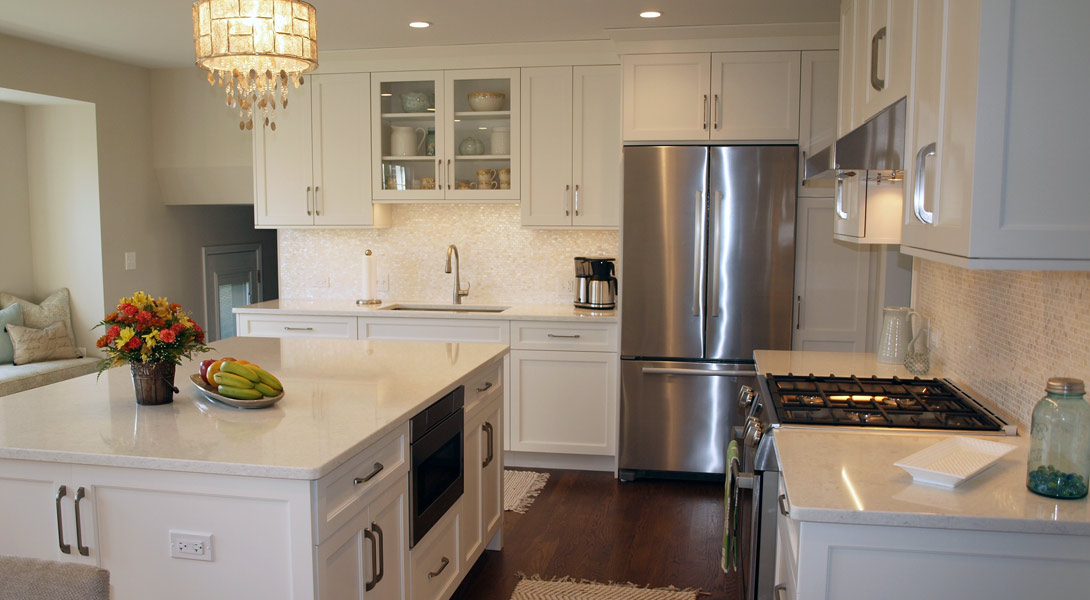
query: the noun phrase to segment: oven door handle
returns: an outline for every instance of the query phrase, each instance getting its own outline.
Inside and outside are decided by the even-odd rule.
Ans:
[[[733,482],[733,487],[728,496],[728,504],[726,512],[727,527],[734,528],[734,524],[739,522],[740,498],[740,489],[748,489],[752,491],[755,503],[760,489],[756,484],[756,476],[752,473],[739,472],[739,459],[735,457],[730,460],[729,471],[730,476],[729,480]],[[740,552],[734,552],[730,563],[727,568],[736,571],[740,569]],[[742,530],[736,529],[732,532],[740,544]]]
[[[757,376],[757,372],[752,370],[720,370],[700,369],[678,368],[652,367],[643,367],[641,371],[645,374],[666,374],[692,376],[719,376],[742,377],[752,377]]]

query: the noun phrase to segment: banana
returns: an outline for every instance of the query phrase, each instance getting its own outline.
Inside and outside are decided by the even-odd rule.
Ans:
[[[250,368],[255,372],[262,383],[277,391],[283,391],[283,386],[277,378],[267,371],[255,365],[251,365]]]
[[[247,379],[238,375],[221,371],[213,375],[213,382],[218,385],[225,385],[231,387],[248,389],[250,388],[254,388],[254,383]]]
[[[256,389],[250,388],[240,388],[221,384],[218,387],[218,393],[229,398],[240,399],[254,400],[262,398],[262,393]]]
[[[277,395],[280,393],[264,383],[255,383],[255,389],[261,392],[263,396],[268,397],[272,397]]]
[[[236,362],[225,362],[219,371],[224,372],[228,372],[243,377],[251,382],[255,383],[259,381],[259,377],[252,368]]]

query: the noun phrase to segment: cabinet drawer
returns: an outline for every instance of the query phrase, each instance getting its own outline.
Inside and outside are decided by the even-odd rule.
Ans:
[[[588,323],[516,321],[512,322],[511,343],[512,349],[529,350],[617,351],[616,323]]]
[[[509,321],[497,320],[443,319],[417,318],[394,318],[390,317],[372,318],[360,318],[359,319],[359,339],[370,340],[461,342],[472,343],[509,343]]]
[[[395,479],[408,471],[407,455],[408,449],[408,424],[390,434],[356,457],[315,482],[313,486],[316,542],[320,542],[350,519],[364,504],[369,492],[385,487],[384,483]]]
[[[459,536],[461,500],[447,512],[447,513],[410,552],[411,572],[411,600],[434,600],[449,597],[461,578],[462,565],[460,559]]]
[[[502,395],[503,385],[503,361],[499,361],[467,382],[465,389],[464,414],[468,420],[482,403],[483,400],[493,397],[497,394]]]
[[[258,337],[298,337],[356,339],[357,335],[356,317],[284,315],[264,314],[238,314],[238,335]]]

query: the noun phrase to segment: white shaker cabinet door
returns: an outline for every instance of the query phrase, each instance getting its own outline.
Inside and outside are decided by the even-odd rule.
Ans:
[[[267,129],[256,122],[254,132],[254,160],[255,222],[258,227],[304,226],[313,224],[312,140],[311,99],[313,83],[313,79],[306,84],[290,90],[288,107],[277,108],[276,130]]]
[[[572,180],[572,111],[572,67],[539,67],[522,69],[522,154],[523,172],[521,196],[522,224],[526,226],[570,226],[573,199]]]
[[[709,140],[710,85],[711,55],[706,53],[681,53],[654,55],[627,55],[622,57],[623,81],[623,136],[626,141],[660,140],[664,141]]]
[[[782,52],[742,52],[714,53],[711,58],[711,139],[730,141],[770,141],[774,140],[793,141],[799,137],[799,95],[801,60],[799,51]]]
[[[615,66],[574,67],[573,80],[573,152],[573,207],[572,224],[577,227],[619,227],[621,198],[621,142],[620,121],[617,111],[620,104],[621,85],[619,68]]]
[[[35,461],[1,460],[0,465],[0,494],[4,508],[0,513],[0,555],[18,556],[75,563],[80,557],[77,546],[74,512],[74,500],[77,490],[71,476],[72,469],[69,464]]]
[[[802,186],[805,158],[835,143],[837,134],[838,51],[803,51],[802,62],[800,97],[799,146],[802,153],[800,159],[799,196],[828,197],[834,195],[834,180],[830,179],[808,181]]]
[[[370,80],[367,74],[313,76],[309,81],[313,97],[312,123],[313,131],[313,208],[315,225],[364,226],[372,225],[373,218],[370,194],[371,182],[370,164],[371,154],[369,112]]]

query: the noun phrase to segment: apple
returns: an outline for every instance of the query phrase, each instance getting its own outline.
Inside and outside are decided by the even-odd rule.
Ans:
[[[209,381],[208,370],[211,365],[216,362],[217,359],[206,359],[201,362],[199,368],[199,374],[202,379],[207,384],[211,386],[214,385]]]

